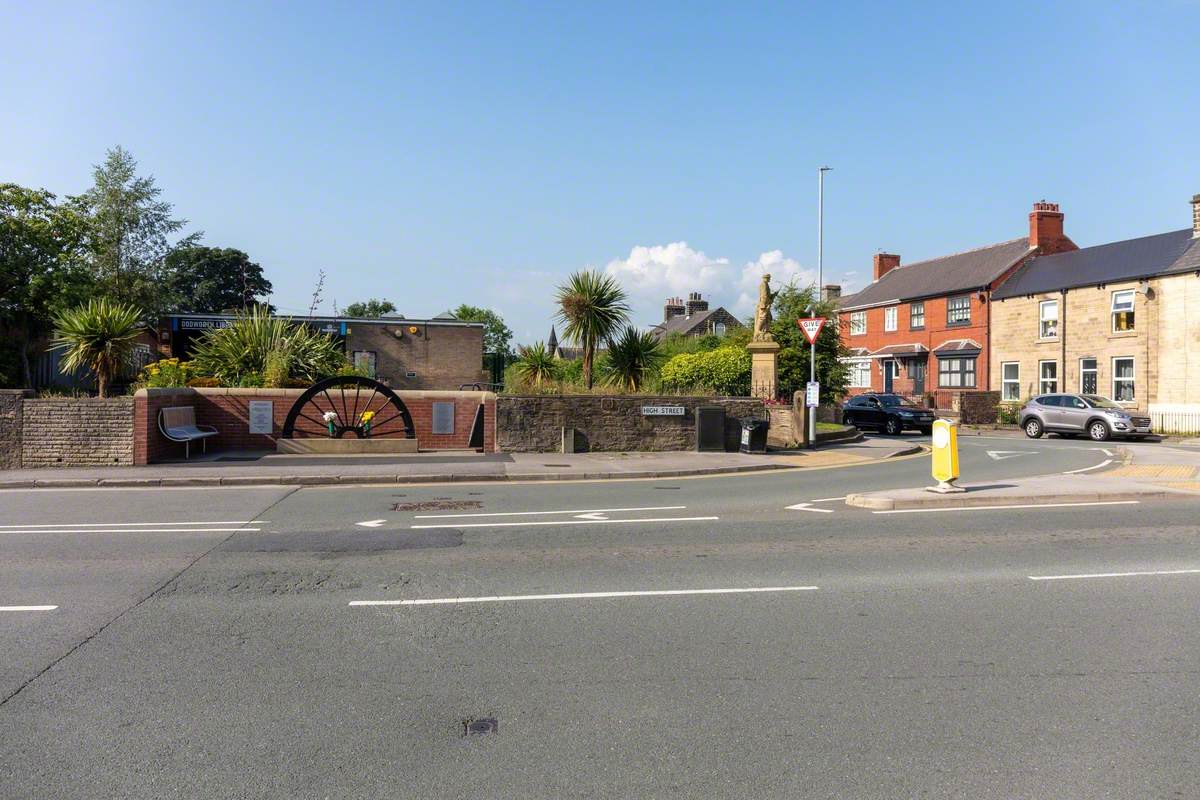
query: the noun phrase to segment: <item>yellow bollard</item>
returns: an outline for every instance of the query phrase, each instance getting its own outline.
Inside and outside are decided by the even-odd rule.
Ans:
[[[954,481],[959,477],[957,438],[957,423],[942,419],[934,421],[932,432],[932,477],[940,482],[937,487],[927,487],[927,490],[941,493],[962,492],[966,489],[954,485]]]

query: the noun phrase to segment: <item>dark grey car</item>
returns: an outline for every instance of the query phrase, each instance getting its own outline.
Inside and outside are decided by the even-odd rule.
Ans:
[[[1151,434],[1151,421],[1149,417],[1131,414],[1118,404],[1107,398],[1096,395],[1070,394],[1049,394],[1034,397],[1021,407],[1019,414],[1020,423],[1029,438],[1040,438],[1046,431],[1066,435],[1086,435],[1096,441],[1104,441],[1114,436],[1137,439]]]

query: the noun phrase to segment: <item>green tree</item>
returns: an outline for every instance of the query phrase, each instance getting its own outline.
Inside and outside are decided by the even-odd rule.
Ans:
[[[799,288],[794,285],[786,285],[777,293],[773,308],[774,321],[770,331],[782,348],[779,358],[779,386],[799,390],[808,382],[811,348],[797,323],[798,319],[811,316],[821,316],[828,319],[816,341],[816,375],[821,387],[821,400],[826,403],[835,401],[846,393],[849,380],[849,370],[844,360],[849,354],[839,335],[835,304],[827,301],[816,301],[815,287]]]
[[[351,303],[344,310],[344,316],[355,318],[379,318],[386,314],[396,312],[396,306],[390,301],[371,298],[367,301]]]
[[[130,364],[135,341],[142,328],[142,312],[132,305],[116,303],[106,299],[92,299],[85,305],[61,312],[54,317],[55,335],[52,346],[65,352],[60,367],[64,375],[82,369],[90,370],[96,377],[99,397],[106,397],[111,380]]]
[[[177,247],[167,254],[164,262],[167,291],[171,298],[172,310],[201,312],[240,311],[259,303],[272,293],[272,285],[264,276],[261,265],[251,261],[246,253],[238,249],[201,246]]]
[[[516,374],[524,384],[541,388],[544,383],[556,380],[559,374],[559,364],[544,342],[539,341],[531,345],[519,347],[518,356],[513,368]]]
[[[84,234],[84,220],[69,207],[59,204],[51,193],[6,183],[0,185],[0,321],[14,339],[11,355],[21,376],[10,374],[0,376],[0,382],[16,383],[33,389],[29,350],[34,339],[48,331],[54,314],[82,301],[90,287],[90,278],[77,259]]]
[[[564,336],[582,348],[582,378],[587,389],[593,389],[593,363],[597,346],[601,342],[611,339],[628,318],[627,295],[614,278],[601,272],[591,270],[573,273],[557,292],[557,303],[559,307],[556,318],[564,324]]]
[[[663,361],[662,350],[658,339],[651,332],[641,331],[632,326],[626,326],[620,336],[609,342],[607,365],[604,375],[606,383],[617,386],[626,391],[637,392],[651,375],[657,371]]]
[[[506,325],[502,317],[498,314],[489,309],[462,304],[451,312],[458,320],[468,322],[481,322],[485,324],[484,337],[484,352],[489,353],[495,353],[506,356],[512,352],[511,347],[512,332]]]
[[[100,291],[116,302],[139,307],[151,317],[157,317],[169,307],[170,298],[163,290],[166,274],[165,258],[175,247],[191,247],[198,241],[200,234],[192,234],[175,243],[170,239],[184,228],[186,221],[172,217],[173,205],[159,199],[162,190],[156,186],[153,177],[138,177],[135,158],[120,146],[108,151],[104,163],[94,167],[94,185],[82,195],[74,199],[76,206],[88,219],[86,243],[89,263]]]

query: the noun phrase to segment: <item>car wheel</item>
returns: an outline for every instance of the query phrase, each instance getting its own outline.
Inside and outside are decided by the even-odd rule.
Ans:
[[[893,417],[889,417],[886,422],[884,430],[887,435],[898,435],[902,433],[903,429],[899,419]]]
[[[1037,418],[1029,418],[1024,424],[1024,430],[1028,438],[1036,439],[1042,437],[1044,429],[1042,424]]]
[[[1088,428],[1089,437],[1094,441],[1106,441],[1110,436],[1110,432],[1107,424],[1099,420],[1091,422]]]
[[[845,413],[842,417],[842,425],[846,426],[850,426],[854,425],[851,416]]]

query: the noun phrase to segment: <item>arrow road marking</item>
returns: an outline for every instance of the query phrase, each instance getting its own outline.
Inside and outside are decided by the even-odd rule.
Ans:
[[[579,519],[601,521],[608,520],[609,518],[606,514],[599,512],[594,512],[590,513],[576,514],[575,518]]]
[[[822,513],[834,513],[832,509],[815,508],[811,507],[811,503],[807,502],[788,506],[785,508],[789,510],[808,511]]]
[[[374,519],[376,520],[371,520],[354,523],[358,526],[366,527],[371,528],[376,528],[380,526],[387,521],[384,519]]]
[[[990,450],[986,451],[988,456],[997,461],[1025,455],[1033,453],[1026,451],[1011,451]]]

